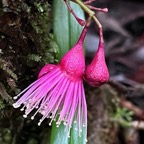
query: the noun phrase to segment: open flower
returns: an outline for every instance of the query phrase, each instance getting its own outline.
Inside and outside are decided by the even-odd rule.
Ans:
[[[88,84],[94,87],[97,87],[102,85],[103,84],[108,82],[109,78],[109,74],[107,66],[105,61],[104,50],[104,44],[103,40],[99,42],[98,50],[97,51],[92,61],[86,68],[85,75],[84,77]]]
[[[75,124],[75,129],[78,129],[80,136],[84,125],[87,129],[87,109],[84,90],[83,83],[83,75],[85,68],[85,64],[83,46],[84,39],[87,31],[87,26],[85,26],[78,41],[63,57],[58,65],[56,65],[48,64],[43,67],[39,74],[38,79],[16,96],[13,98],[16,99],[20,97],[18,101],[12,105],[15,109],[23,105],[21,109],[22,111],[25,110],[25,114],[23,116],[26,118],[29,113],[36,109],[36,110],[35,114],[30,118],[33,119],[37,113],[41,113],[42,117],[39,121],[38,125],[40,125],[45,118],[50,118],[51,120],[49,124],[50,126],[52,122],[53,121],[57,120],[56,125],[57,123],[57,128],[63,122],[68,130],[68,135],[69,137],[70,129],[71,127],[73,122],[77,124]]]

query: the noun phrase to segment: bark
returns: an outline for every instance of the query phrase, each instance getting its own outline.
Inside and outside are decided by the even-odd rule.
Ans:
[[[108,85],[104,85],[99,88],[100,89],[89,87],[87,89],[87,93],[88,111],[88,143],[91,144],[119,144],[118,135],[119,128],[117,123],[113,121],[112,120],[113,114],[116,108],[116,105],[117,101],[115,95],[116,97],[116,92]]]

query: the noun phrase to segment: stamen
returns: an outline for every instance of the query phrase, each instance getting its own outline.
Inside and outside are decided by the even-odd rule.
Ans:
[[[20,105],[16,103],[14,103],[13,106],[15,108],[17,108],[21,106],[22,105]]]
[[[41,124],[41,120],[39,123],[38,121],[38,126],[42,125]]]
[[[27,118],[27,115],[25,114],[22,116],[25,118]]]
[[[19,96],[14,96],[13,98],[15,101],[18,97]]]
[[[33,117],[32,115],[31,120],[34,120],[34,116]]]
[[[20,111],[24,111],[24,110],[26,106],[24,105],[20,110]]]

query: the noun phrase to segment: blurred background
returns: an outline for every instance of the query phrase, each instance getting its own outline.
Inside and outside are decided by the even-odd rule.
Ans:
[[[105,41],[105,52],[107,64],[110,72],[111,77],[109,84],[114,87],[121,93],[117,94],[120,99],[122,107],[126,107],[132,110],[135,114],[133,115],[131,123],[133,126],[125,129],[122,125],[118,133],[120,141],[116,143],[127,144],[144,144],[144,130],[143,132],[144,126],[143,120],[144,96],[144,37],[144,1],[140,0],[98,0],[92,4],[97,7],[103,7],[103,8],[107,7],[110,12],[106,13],[97,12],[97,16],[100,22],[102,23]],[[97,28],[94,22],[93,22],[87,36],[86,42],[87,46],[86,51],[87,49],[87,64],[91,61],[96,51],[99,40]],[[124,117],[128,115],[129,114],[124,114]],[[96,141],[92,143],[97,143]]]

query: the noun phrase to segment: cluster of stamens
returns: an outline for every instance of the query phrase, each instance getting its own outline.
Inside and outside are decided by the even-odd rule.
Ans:
[[[95,15],[95,14],[92,10],[104,12],[108,12],[108,8],[102,8],[104,9],[94,7],[89,5],[91,3],[96,0],[89,0],[85,2],[81,2],[80,0],[72,0],[81,6],[81,8],[89,14],[89,17],[86,24],[84,20],[78,18],[69,4],[66,0],[64,0],[69,10],[73,15],[80,25],[85,26],[81,35],[78,41],[74,47],[62,59],[59,65],[55,65],[49,64],[43,68],[39,75],[37,80],[19,94],[13,98],[16,99],[22,96],[17,102],[13,104],[13,107],[16,108],[20,107],[22,103],[24,106],[19,110],[25,111],[24,118],[35,109],[37,110],[31,118],[32,121],[39,112],[43,117],[39,120],[38,125],[39,127],[46,117],[50,119],[49,125],[51,126],[53,121],[57,122],[56,123],[56,127],[59,127],[62,123],[66,126],[65,128],[68,134],[68,137],[70,137],[70,130],[74,124],[74,130],[78,132],[79,137],[81,137],[84,128],[87,133],[87,110],[82,77],[91,85],[96,87],[108,81],[109,75],[105,62],[104,55],[104,43],[102,31],[102,27]],[[83,51],[83,44],[87,29],[90,24],[92,18],[94,19],[99,29],[99,34],[100,38],[99,41],[100,45],[97,52],[95,57],[91,64],[85,68],[84,56]],[[73,59],[72,53],[77,59],[77,65],[74,63],[71,67],[71,63]],[[71,70],[71,68],[75,69],[76,66],[77,70]],[[100,67],[99,71],[96,70]],[[65,71],[61,69],[65,69]],[[85,69],[85,73],[83,72]]]

